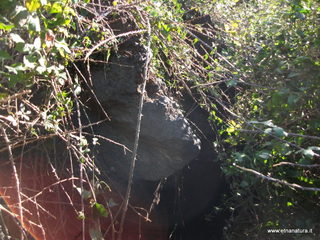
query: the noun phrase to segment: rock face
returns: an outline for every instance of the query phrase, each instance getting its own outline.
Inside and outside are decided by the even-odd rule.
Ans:
[[[159,79],[147,82],[147,94],[145,98],[135,173],[135,179],[152,180],[158,180],[171,175],[177,170],[182,168],[198,155],[200,148],[200,140],[194,133],[176,101],[166,95],[166,89]],[[109,115],[112,121],[99,125],[96,132],[119,143],[124,145],[132,150],[133,148],[139,99],[141,95],[139,88],[142,82],[141,72],[143,69],[144,59],[143,55],[144,49],[133,43],[133,46],[125,46],[125,49],[131,49],[131,52],[122,53],[120,48],[117,55],[110,57],[110,64],[100,66],[93,68],[92,75],[93,86],[97,97]],[[101,142],[98,151],[98,164],[110,174],[116,175],[119,177],[127,178],[132,154],[130,151],[124,151],[124,148],[109,142]]]

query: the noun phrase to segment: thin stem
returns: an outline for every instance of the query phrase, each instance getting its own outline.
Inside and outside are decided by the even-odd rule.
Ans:
[[[137,119],[135,138],[133,151],[130,168],[129,172],[128,183],[123,205],[119,231],[118,240],[122,240],[122,235],[124,227],[124,222],[126,215],[129,203],[130,196],[133,179],[134,171],[136,160],[137,153],[140,134],[142,115],[143,106],[144,100],[144,96],[146,84],[148,78],[148,74],[149,66],[151,59],[151,29],[149,20],[147,18],[147,44],[146,49],[147,51],[146,56],[146,60],[143,75],[143,82],[141,95],[139,105],[139,109]]]

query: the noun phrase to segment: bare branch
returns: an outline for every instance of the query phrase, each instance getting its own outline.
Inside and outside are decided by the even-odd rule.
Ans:
[[[297,189],[305,191],[320,191],[320,188],[306,187],[296,184],[287,182],[287,181],[267,176],[266,176],[263,174],[252,169],[251,169],[234,164],[234,166],[244,171],[249,172],[256,175],[257,176],[265,180],[281,184],[282,185],[287,186],[291,188]]]
[[[20,181],[17,170],[15,162],[12,151],[11,144],[6,132],[5,128],[2,127],[4,126],[1,126],[2,134],[5,141],[9,156],[9,158],[13,172],[14,177],[16,186],[17,195],[19,212],[19,216],[22,226],[24,225],[23,212],[22,204],[21,189]],[[22,228],[20,230],[20,238],[23,240],[24,238],[24,234]]]
[[[142,29],[143,30],[139,30],[127,32],[113,36],[110,37],[100,42],[90,49],[88,53],[87,54],[86,53],[85,60],[88,60],[89,56],[98,48],[110,41],[121,37],[124,37],[132,35],[140,34],[146,32],[146,30]]]
[[[151,28],[150,24],[149,19],[146,19],[147,23],[147,35],[146,58],[143,75],[143,83],[142,87],[140,100],[139,105],[139,110],[137,118],[137,122],[136,129],[134,145],[129,174],[127,189],[124,200],[120,222],[120,227],[119,231],[118,240],[122,240],[122,234],[124,227],[124,222],[126,215],[126,214],[128,207],[133,179],[134,171],[136,160],[137,153],[140,134],[141,122],[142,118],[142,114],[146,84],[148,78],[149,72],[149,66],[151,59],[152,55],[151,48]]]
[[[319,168],[320,166],[320,164],[312,164],[308,165],[295,163],[289,162],[279,162],[281,163],[274,164],[273,167],[279,167],[277,166],[287,165],[295,167],[308,168]]]

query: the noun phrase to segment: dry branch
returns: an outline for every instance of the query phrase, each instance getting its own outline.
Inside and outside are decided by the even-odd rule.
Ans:
[[[143,78],[143,83],[142,87],[140,100],[139,105],[139,109],[137,119],[135,138],[132,157],[131,162],[128,181],[127,190],[125,195],[124,202],[122,209],[122,213],[120,221],[120,227],[119,231],[118,240],[122,240],[122,234],[124,227],[124,222],[129,203],[130,196],[133,179],[135,165],[139,141],[141,124],[144,99],[144,95],[147,81],[149,73],[149,66],[151,59],[152,55],[151,50],[151,28],[150,24],[149,19],[146,19],[147,23],[147,35],[146,58],[144,67]]]
[[[121,37],[124,37],[132,35],[140,34],[146,32],[146,30],[142,29],[143,30],[139,30],[127,32],[113,36],[110,37],[102,41],[101,41],[89,50],[89,51],[86,55],[84,59],[86,61],[95,50],[105,44],[109,42],[110,41],[114,40]]]
[[[234,164],[235,167],[242,170],[253,174],[265,180],[277,183],[282,185],[287,186],[291,188],[297,189],[305,191],[320,191],[320,188],[306,187],[296,184],[287,182],[287,181],[271,177],[265,175],[259,172],[252,169],[251,169]]]

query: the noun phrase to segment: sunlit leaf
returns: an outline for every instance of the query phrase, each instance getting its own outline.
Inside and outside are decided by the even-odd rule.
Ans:
[[[38,16],[30,16],[28,19],[28,26],[29,30],[30,30],[34,31],[39,32],[41,31],[40,20]]]
[[[42,38],[39,37],[35,38],[34,42],[33,46],[34,44],[34,48],[38,50],[41,49],[41,39]]]
[[[288,134],[289,133],[285,132],[283,128],[279,127],[274,127],[273,130],[276,136],[281,137],[287,136]]]
[[[94,206],[95,210],[96,209],[100,216],[104,217],[108,217],[109,214],[107,210],[103,205],[99,203],[95,203]]]
[[[26,7],[30,12],[34,12],[35,11],[39,8],[41,7],[41,3],[40,0],[26,0]]]
[[[303,149],[305,150],[301,150],[302,154],[306,156],[311,158],[312,157],[315,155],[314,151],[311,149]]]
[[[0,23],[0,30],[8,31],[12,29],[13,27],[14,29],[14,25],[9,25],[11,24],[8,25],[1,22]]]
[[[10,37],[12,40],[13,41],[16,43],[24,43],[25,41],[20,37],[21,36],[15,33],[11,33],[10,36]]]

